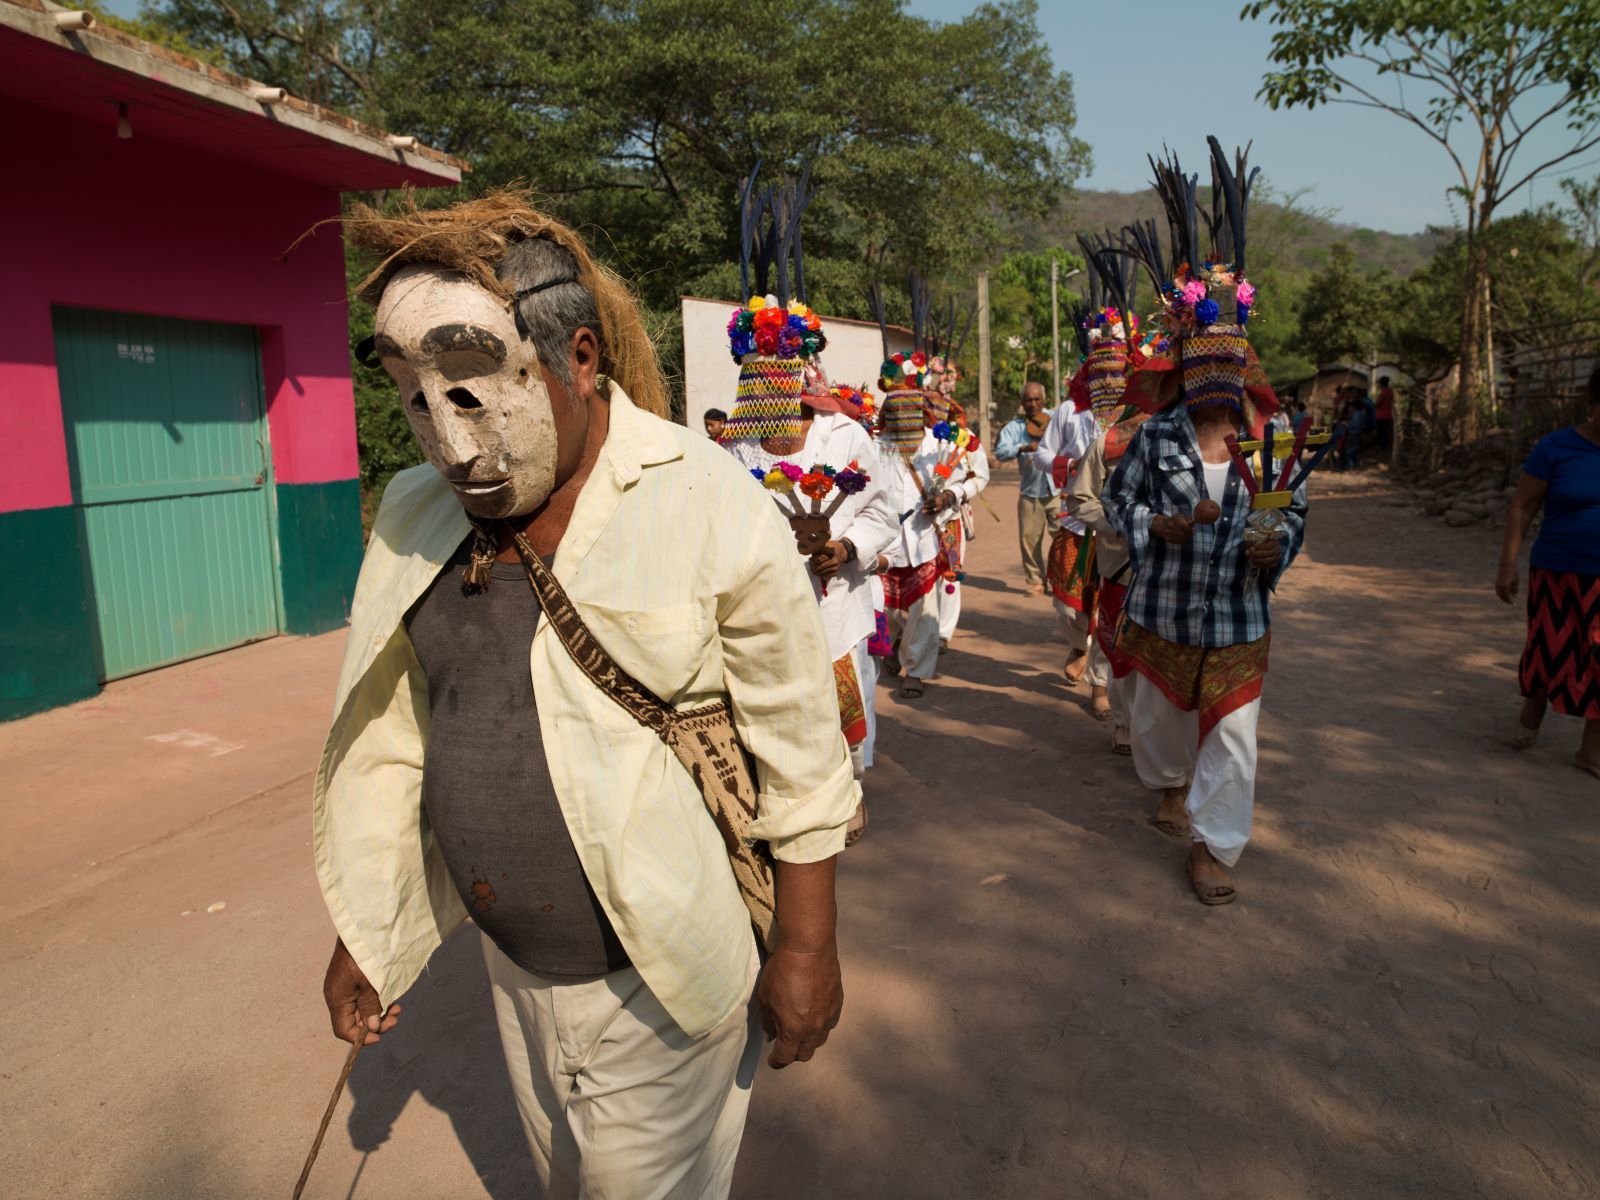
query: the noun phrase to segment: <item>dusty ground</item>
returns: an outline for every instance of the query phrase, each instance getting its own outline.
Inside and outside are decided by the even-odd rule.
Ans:
[[[982,1197],[1523,1198],[1593,1195],[1600,1186],[1600,833],[1600,785],[1569,766],[1577,723],[1552,719],[1544,745],[1523,759],[1500,746],[1512,714],[1520,622],[1490,594],[1496,534],[1419,521],[1372,480],[1320,482],[1307,553],[1283,585],[1266,696],[1257,839],[1241,865],[1239,903],[1203,910],[1181,883],[1182,850],[1143,824],[1151,802],[1059,676],[1049,606],[1016,590],[1010,472],[989,493],[1003,523],[981,514],[962,626],[937,688],[913,708],[883,699],[880,765],[869,779],[874,826],[842,871],[846,1020],[816,1063],[759,1079],[735,1195],[750,1200]],[[332,935],[314,885],[307,846],[309,777],[330,704],[340,638],[268,643],[117,684],[95,701],[0,728],[0,1193],[25,1198],[286,1196],[340,1061],[317,991]],[[482,969],[469,931],[446,944],[395,1034],[362,1058],[308,1194],[322,1199],[536,1195],[489,1019]]]

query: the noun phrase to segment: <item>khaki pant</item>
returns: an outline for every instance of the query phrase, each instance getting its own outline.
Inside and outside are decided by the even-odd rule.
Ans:
[[[729,1192],[763,1040],[754,1003],[741,1006],[701,1040],[691,1039],[677,1026],[632,966],[589,981],[562,982],[530,974],[505,957],[486,936],[483,943],[494,1005],[513,1090],[546,1200],[721,1200]],[[759,969],[753,939],[748,968],[751,992]]]
[[[1047,576],[1047,553],[1048,539],[1055,526],[1056,499],[1052,497],[1041,499],[1018,496],[1018,519],[1019,541],[1025,583],[1029,585],[1042,584]]]

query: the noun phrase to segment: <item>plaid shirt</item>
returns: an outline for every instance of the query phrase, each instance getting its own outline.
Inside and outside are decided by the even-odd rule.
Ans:
[[[1262,637],[1269,627],[1268,596],[1302,545],[1307,504],[1303,486],[1289,508],[1280,510],[1289,529],[1279,567],[1258,573],[1252,585],[1243,539],[1251,500],[1236,470],[1230,471],[1220,519],[1214,526],[1197,525],[1189,542],[1176,546],[1150,535],[1153,516],[1189,514],[1207,494],[1197,436],[1187,412],[1181,408],[1152,417],[1141,427],[1105,487],[1101,500],[1109,523],[1127,538],[1133,576],[1125,607],[1130,619],[1161,637],[1177,644],[1217,647],[1250,642]]]

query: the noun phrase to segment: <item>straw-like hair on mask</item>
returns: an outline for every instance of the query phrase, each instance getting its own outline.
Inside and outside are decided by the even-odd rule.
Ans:
[[[578,282],[594,296],[602,328],[595,331],[600,341],[601,371],[617,383],[638,408],[665,418],[669,405],[655,347],[639,316],[638,303],[630,288],[615,272],[594,260],[580,235],[570,226],[533,208],[529,192],[511,187],[440,209],[420,209],[409,187],[392,212],[382,212],[362,203],[354,206],[343,222],[350,242],[380,259],[356,290],[375,305],[390,278],[406,264],[429,264],[456,271],[510,303],[513,291],[497,276],[497,268],[510,246],[530,238],[545,238],[568,251],[577,264]]]

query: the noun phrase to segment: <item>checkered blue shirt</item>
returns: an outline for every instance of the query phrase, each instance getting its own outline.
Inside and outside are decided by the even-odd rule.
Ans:
[[[1177,644],[1218,647],[1249,642],[1263,637],[1269,626],[1268,595],[1298,552],[1303,541],[1307,502],[1304,487],[1297,491],[1289,508],[1281,510],[1288,532],[1279,568],[1258,573],[1252,585],[1243,538],[1251,501],[1236,469],[1229,472],[1221,518],[1214,526],[1197,525],[1189,542],[1175,546],[1150,535],[1153,516],[1189,514],[1208,493],[1194,425],[1183,408],[1152,417],[1141,427],[1105,486],[1101,500],[1109,523],[1127,538],[1132,575],[1125,607],[1130,619],[1161,637]]]

